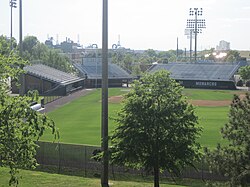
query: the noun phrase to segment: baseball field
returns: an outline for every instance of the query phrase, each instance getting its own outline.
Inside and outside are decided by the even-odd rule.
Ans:
[[[54,110],[48,113],[49,117],[54,120],[60,132],[60,142],[76,144],[100,145],[101,125],[101,89],[99,89],[90,91],[87,95],[79,97],[72,101],[64,105],[58,107]],[[221,139],[220,128],[227,122],[228,118],[229,106],[232,100],[234,94],[240,95],[241,97],[245,96],[243,91],[215,90],[189,89],[183,89],[183,94],[187,97],[188,101],[194,105],[196,113],[199,118],[199,126],[203,127],[203,131],[199,140],[202,146],[213,148],[219,143],[225,144],[225,142]],[[111,88],[109,91],[109,117],[113,118],[121,107],[123,96],[125,94],[130,90],[127,88]],[[109,119],[109,133],[111,134],[115,127],[115,122]],[[40,140],[51,141],[53,137],[48,132]]]

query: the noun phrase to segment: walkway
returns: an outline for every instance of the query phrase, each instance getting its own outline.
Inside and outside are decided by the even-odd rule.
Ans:
[[[72,101],[82,96],[86,95],[92,91],[94,90],[92,89],[84,89],[79,91],[78,91],[66,96],[60,98],[52,102],[46,104],[45,107],[44,113],[47,113],[54,110],[55,109]]]

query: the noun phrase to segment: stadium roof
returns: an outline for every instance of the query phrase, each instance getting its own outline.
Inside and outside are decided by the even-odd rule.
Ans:
[[[46,80],[57,83],[62,85],[66,85],[69,84],[83,80],[83,79],[65,72],[55,69],[45,65],[39,64],[35,64],[33,65],[24,67],[24,70],[29,74],[38,77],[40,77]]]
[[[102,79],[102,63],[99,61],[85,61],[81,63],[75,63],[74,65],[83,75],[87,74],[89,80],[90,79]],[[109,62],[108,65],[108,78],[111,79],[131,79],[132,77],[130,74],[119,66],[115,64],[113,64]]]
[[[164,69],[170,72],[171,73],[170,77],[177,80],[204,80],[223,81],[227,81],[231,80],[233,76],[239,68],[241,66],[238,64],[228,64],[208,63],[171,63],[167,64],[160,64],[154,65],[147,71],[152,72],[154,72],[159,70]]]

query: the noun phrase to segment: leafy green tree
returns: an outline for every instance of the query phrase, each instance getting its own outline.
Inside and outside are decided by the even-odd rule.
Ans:
[[[135,76],[140,76],[142,73],[141,69],[139,64],[137,64],[133,66],[132,69],[132,75]]]
[[[231,51],[228,51],[227,55],[224,61],[229,62],[235,62],[239,60],[240,58],[240,53],[238,51],[234,50],[229,50]]]
[[[32,59],[33,55],[33,47],[38,43],[40,42],[38,41],[37,37],[33,36],[26,36],[23,41],[22,46],[23,44],[23,58],[26,60],[32,60],[33,58]]]
[[[55,49],[50,48],[44,44],[39,42],[37,38],[34,36],[26,36],[23,42],[23,56],[25,60],[29,60],[31,64],[38,63],[44,64],[59,70],[71,73],[75,71],[69,59],[66,55],[62,54],[62,51]]]
[[[41,43],[37,43],[34,47],[33,45],[32,51],[33,59],[43,60],[48,59],[49,50],[50,50],[45,44]]]
[[[1,35],[0,38],[0,54],[3,55],[9,55],[11,52],[11,46],[10,39],[5,36]],[[12,39],[12,43],[14,50],[16,49],[17,45],[16,41],[13,37]]]
[[[222,146],[218,144],[217,148],[213,151],[206,149],[207,161],[212,171],[217,172],[225,176],[230,178],[230,186],[234,187],[237,186],[247,186],[247,180],[250,176],[250,118],[249,114],[250,108],[250,97],[248,93],[244,99],[240,99],[239,96],[235,95],[230,107],[229,118],[228,122],[221,130],[222,137],[227,140],[228,144],[227,146]]]
[[[248,80],[250,80],[250,66],[248,65],[249,66],[244,66],[239,69],[239,74],[241,77],[245,82]]]
[[[150,57],[157,57],[158,56],[156,52],[154,51],[156,50],[150,49],[149,49],[144,52]]]
[[[51,129],[56,138],[58,138],[58,133],[56,129],[55,124],[48,118],[43,114],[38,113],[30,108],[30,104],[34,99],[31,97],[13,97],[8,94],[8,85],[7,80],[11,77],[17,79],[23,71],[22,67],[27,63],[22,60],[16,56],[7,56],[0,55],[0,124],[0,167],[9,167],[11,177],[9,182],[10,186],[11,184],[17,185],[19,177],[18,173],[20,168],[30,169],[35,167],[37,164],[35,158],[37,145],[36,142],[43,134],[46,129]]]
[[[175,175],[179,176],[183,168],[188,165],[192,165],[195,160],[199,158],[199,145],[196,141],[200,133],[201,129],[196,126],[197,122],[197,118],[194,112],[194,108],[186,100],[182,95],[182,88],[179,84],[169,77],[168,71],[159,71],[153,74],[145,74],[142,79],[135,81],[130,92],[125,95],[123,106],[115,120],[118,124],[111,138],[112,145],[111,154],[111,158],[114,163],[121,165],[129,166],[135,168],[143,168],[154,173],[154,186],[159,187],[159,171],[166,170]]]

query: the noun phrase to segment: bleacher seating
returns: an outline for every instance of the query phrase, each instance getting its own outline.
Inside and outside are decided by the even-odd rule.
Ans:
[[[230,64],[200,63],[171,63],[167,64],[159,64],[152,66],[149,70],[149,72],[154,72],[158,70],[163,69],[168,70],[171,74],[170,76],[175,79],[182,80],[216,80],[225,81],[232,80],[233,75],[235,74],[239,67],[239,64]]]
[[[66,73],[62,71],[52,68],[51,67],[40,64],[33,64],[35,65],[27,66],[23,69],[29,73],[30,74],[39,77],[41,77],[50,81],[63,85],[80,80],[82,79],[78,77],[68,73]]]

